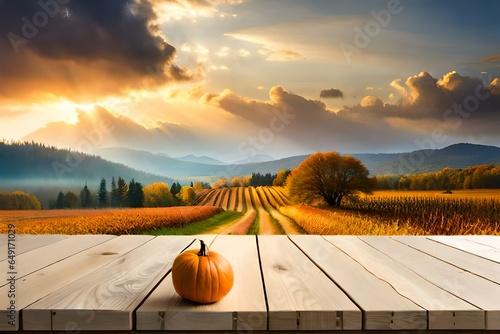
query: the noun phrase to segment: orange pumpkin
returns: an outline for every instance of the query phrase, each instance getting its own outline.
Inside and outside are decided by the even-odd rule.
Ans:
[[[174,261],[172,268],[172,279],[175,290],[181,296],[195,302],[204,304],[216,302],[225,296],[231,289],[233,285],[234,279],[232,267],[224,257],[217,253],[212,251],[208,251],[204,242],[200,240],[201,246],[200,250],[189,250],[178,255]]]

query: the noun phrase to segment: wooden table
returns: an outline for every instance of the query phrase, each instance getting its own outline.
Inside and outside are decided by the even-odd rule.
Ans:
[[[222,253],[232,264],[235,275],[235,283],[230,293],[219,302],[208,305],[198,305],[182,299],[175,293],[169,271],[176,256],[186,248],[199,248],[193,236],[85,235],[76,236],[54,235],[15,235],[15,262],[13,268],[9,268],[7,235],[0,235],[0,268],[6,278],[0,282],[0,331],[58,331],[62,332],[99,331],[139,332],[144,331],[186,331],[243,332],[347,331],[351,333],[401,330],[418,333],[446,330],[456,332],[482,332],[486,330],[500,330],[500,237],[491,236],[377,237],[295,235],[291,236],[218,236],[211,246],[212,250]],[[216,236],[206,234],[203,238],[209,244]]]

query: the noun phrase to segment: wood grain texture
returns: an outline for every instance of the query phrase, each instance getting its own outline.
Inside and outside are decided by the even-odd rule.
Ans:
[[[294,244],[285,236],[258,236],[264,282],[267,294],[269,313],[269,330],[324,330],[361,329],[361,312],[355,304]],[[315,244],[317,240],[311,237],[311,245]]]
[[[309,257],[313,259],[320,268],[363,310],[364,318],[363,329],[373,330],[378,329],[427,329],[427,318],[425,310],[407,298],[398,293],[390,284],[376,276],[334,244],[337,237],[329,236],[301,236],[289,236]],[[342,236],[342,238],[356,238],[352,237]]]
[[[448,263],[494,282],[500,284],[500,263],[495,262],[478,256],[438,242],[431,239],[420,237],[412,237],[407,236],[403,237],[393,237],[393,239],[417,249],[422,252],[430,255]]]
[[[27,276],[17,284],[18,293],[17,304],[19,308],[23,308],[48,295],[68,284],[77,280],[85,276],[106,265],[153,238],[152,236],[136,236],[124,235],[105,242],[41,269]],[[25,317],[23,325],[25,329],[41,329],[41,323],[30,323],[30,317]],[[48,320],[44,326],[43,330],[51,330],[51,325]],[[7,288],[5,287],[0,289],[0,294],[6,293]],[[46,319],[51,319],[51,316],[47,316]]]
[[[164,279],[136,312],[138,330],[231,330],[246,331],[265,330],[267,326],[267,311],[260,270],[255,236],[241,236],[219,235],[211,246],[211,251],[215,251],[224,256],[230,263],[233,268],[234,276],[234,284],[232,290],[222,299],[215,303],[204,305],[197,304],[184,299],[175,292],[170,275]],[[215,236],[208,236],[202,235],[203,240],[209,245]],[[196,242],[191,248],[197,249],[198,245]]]
[[[233,265],[235,273],[235,284],[232,291],[218,303],[203,306],[187,303],[175,294],[168,274],[172,262],[178,253],[194,241],[195,236],[158,237],[133,235],[105,236],[17,235],[18,266],[23,269],[16,282],[16,320],[22,320],[22,332],[77,332],[81,331],[139,333],[141,328],[175,333],[195,332],[225,333],[229,331],[287,333],[298,331],[317,334],[317,329],[327,329],[328,333],[346,330],[353,334],[365,332],[376,334],[403,328],[410,333],[490,333],[500,330],[499,257],[500,237],[490,236],[371,237],[365,236],[228,236],[202,235],[208,245],[213,239],[212,250],[223,252]],[[6,321],[9,285],[0,286],[0,331],[17,331],[20,326],[11,327]],[[6,235],[0,235],[0,243],[6,250]],[[259,261],[262,261],[266,280],[264,284]],[[488,330],[467,329],[483,327]],[[427,320],[430,329],[424,327]],[[174,305],[173,309],[164,305]]]
[[[478,242],[477,243],[478,239],[472,240],[464,237],[456,236],[451,237],[449,236],[433,236],[428,238],[439,242],[459,249],[493,261],[500,263],[500,252],[498,247],[493,247],[490,245],[484,243],[486,242]],[[498,244],[500,237],[496,235],[493,240],[495,240],[494,245]]]
[[[463,235],[459,236],[455,236],[459,239],[463,239],[471,241],[480,244],[489,246],[498,249],[500,249],[500,237],[499,239],[497,235]]]
[[[462,237],[468,240],[481,244],[489,246],[496,249],[500,250],[500,238],[499,236],[487,235],[468,235]]]
[[[500,329],[500,285],[466,271],[455,266],[440,260],[393,239],[389,242],[386,240],[378,238],[363,238],[366,242],[395,260],[403,264],[411,270],[417,273],[425,279],[444,290],[449,292],[477,307],[486,311],[486,329]]]
[[[193,241],[193,237],[183,236],[161,236],[156,237],[115,260],[107,265],[73,282],[68,284],[31,305],[23,311],[23,316],[26,322],[31,328],[35,328],[39,325],[44,328],[49,321],[52,325],[50,330],[65,330],[65,326],[69,323],[75,323],[80,330],[132,330],[132,312],[138,306],[151,290],[167,273],[173,261],[178,254]],[[84,312],[92,312],[92,321],[86,321],[81,317],[75,317],[75,311]],[[129,320],[116,322],[109,321],[116,318]]]
[[[106,235],[95,235],[91,236],[85,235],[74,235],[45,245],[41,247],[34,248],[28,251],[16,256],[16,264],[17,278],[20,279],[27,275],[56,262],[60,261],[77,253],[114,238],[116,236]],[[0,268],[7,268],[7,260],[5,260],[0,262]],[[4,286],[8,283],[2,280],[0,287]],[[29,242],[29,240],[21,241],[19,243]],[[42,244],[33,240],[35,244]]]
[[[428,311],[428,329],[485,329],[485,315],[484,311],[468,303],[448,292],[434,285],[403,265],[364,242],[363,238],[376,238],[374,237],[324,237],[328,240],[332,240],[335,245],[350,256],[370,272],[382,280],[387,282],[400,294]],[[419,237],[418,240],[426,240]]]
[[[69,236],[59,235],[48,235],[41,237],[38,235],[31,235],[19,234],[15,236],[15,240],[16,254],[19,255],[30,251],[53,243],[67,238]],[[7,248],[8,238],[6,234],[2,234],[0,237],[0,249]],[[0,261],[7,259],[7,252],[2,252],[0,255]]]

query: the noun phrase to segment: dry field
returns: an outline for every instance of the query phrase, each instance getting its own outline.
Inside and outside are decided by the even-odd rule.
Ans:
[[[134,209],[85,210],[62,210],[30,211],[0,211],[0,233],[7,233],[7,223],[16,224],[16,233],[21,234],[135,234],[143,231],[165,227],[176,227],[209,218],[223,211],[220,207],[195,207],[188,207],[150,208]]]
[[[281,213],[291,218],[300,224],[307,234],[336,235],[419,235],[424,234],[424,230],[413,228],[408,225],[400,226],[396,223],[389,223],[376,220],[370,217],[347,211],[337,210],[328,210],[302,205],[296,205],[292,206],[285,206],[280,208]]]
[[[459,197],[468,198],[496,198],[500,199],[500,189],[476,189],[472,190],[452,190],[452,194],[446,194],[440,190],[379,190],[375,191],[370,195],[361,195],[362,198],[391,197],[401,196],[408,197],[432,197],[455,198]]]
[[[321,209],[299,205],[291,205],[282,187],[246,187],[242,191],[228,188],[211,190],[199,198],[199,205],[217,205],[229,210],[238,210],[235,203],[245,203],[243,207],[255,210],[259,225],[258,234],[282,233],[287,234],[298,233],[321,234],[376,235],[444,235],[473,234],[500,234],[500,190],[456,190],[449,194],[445,194],[441,191],[376,191],[370,195],[361,195],[357,201],[344,201],[345,208],[339,209],[325,208]],[[245,226],[248,226],[248,217],[244,217]],[[225,199],[226,194],[230,194],[229,202]],[[239,228],[240,233],[245,229]],[[228,206],[224,203],[233,203]]]
[[[321,234],[377,235],[430,235],[485,234],[500,235],[500,190],[481,190],[453,191],[453,194],[444,194],[438,191],[377,191],[368,196],[360,196],[358,200],[345,202],[345,208],[339,209],[324,208],[320,209],[302,205],[292,205],[289,201],[284,189],[279,187],[238,187],[206,190],[200,193],[196,202],[197,206],[141,209],[11,211],[0,211],[0,233],[6,233],[8,223],[14,223],[18,234],[134,234],[163,227],[178,227],[209,218],[225,210],[244,212],[242,217],[225,223],[209,233],[240,234],[294,234],[298,233]]]
[[[466,191],[450,194],[428,192],[421,194],[416,194],[412,192],[399,192],[376,194],[355,200],[347,201],[346,205],[364,217],[369,217],[374,221],[403,226],[410,226],[416,230],[423,230],[420,234],[443,235],[486,234],[500,234],[500,197],[491,194],[499,192],[485,191]]]
[[[303,229],[292,220],[279,212],[279,207],[290,204],[288,198],[284,193],[283,189],[279,187],[235,187],[233,188],[223,188],[210,190],[203,193],[198,199],[196,203],[201,206],[206,205],[214,205],[219,206],[226,210],[233,210],[247,213],[242,218],[234,223],[234,225],[223,231],[223,233],[238,234],[248,234],[253,229],[255,233],[262,234],[294,234],[303,233]],[[255,228],[254,224],[259,224]]]

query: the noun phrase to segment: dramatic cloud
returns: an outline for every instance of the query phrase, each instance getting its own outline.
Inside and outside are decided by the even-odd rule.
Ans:
[[[143,150],[179,155],[187,153],[216,156],[221,160],[241,159],[263,154],[279,157],[310,153],[316,151],[336,150],[342,152],[367,152],[367,147],[377,147],[378,152],[401,151],[402,146],[412,150],[421,148],[419,143],[428,143],[429,138],[439,138],[433,145],[437,147],[456,142],[458,138],[475,138],[491,140],[498,137],[497,125],[500,120],[500,80],[494,77],[487,85],[482,79],[467,77],[451,72],[440,78],[434,78],[428,73],[423,72],[406,80],[403,85],[400,81],[392,81],[391,86],[398,90],[401,97],[395,102],[388,103],[376,95],[364,96],[357,105],[347,106],[337,112],[328,109],[323,102],[307,98],[287,90],[281,86],[273,86],[269,91],[269,98],[264,100],[245,97],[229,89],[216,93],[203,93],[199,85],[183,90],[172,90],[166,99],[173,104],[165,107],[171,113],[181,98],[188,97],[191,102],[179,108],[189,108],[190,114],[178,121],[165,121],[148,124],[148,128],[138,123],[140,119],[117,115],[111,110],[98,106],[92,111],[80,111],[76,124],[52,123],[24,138],[55,145],[62,144],[81,150],[90,151],[94,148],[122,146]],[[185,118],[194,113],[196,119]],[[147,110],[148,102],[140,106]]]
[[[337,114],[342,117],[351,119],[355,118],[384,120],[395,126],[404,126],[409,129],[431,132],[435,129],[445,130],[449,133],[455,135],[484,136],[497,136],[500,117],[500,78],[486,77],[476,78],[461,75],[452,70],[441,78],[434,78],[427,71],[411,77],[409,77],[402,86],[400,80],[392,81],[391,86],[397,90],[402,97],[394,104],[383,103],[381,99],[375,96],[364,97],[358,105],[346,107]]]
[[[74,123],[62,122],[50,122],[45,126],[26,135],[21,140],[33,141],[98,155],[99,149],[114,147],[124,147],[152,152],[165,153],[174,156],[182,156],[187,154],[208,155],[225,160],[232,158],[236,159],[242,157],[237,152],[237,143],[244,139],[241,135],[244,131],[245,122],[227,116],[225,112],[200,103],[197,110],[190,110],[189,114],[195,114],[191,117],[184,117],[182,122],[166,120],[143,124],[144,119],[137,114],[132,113],[127,116],[118,114],[117,109],[96,105],[85,110],[77,110],[77,119]],[[168,110],[167,114],[171,112],[172,107],[164,103],[163,108]],[[147,104],[141,104],[140,109],[147,110]],[[161,114],[155,114],[155,119],[162,119]],[[181,108],[189,108],[189,104],[181,104]]]
[[[251,152],[279,157],[331,149],[346,152],[385,152],[417,149],[414,141],[429,138],[434,130],[442,131],[450,138],[446,144],[463,141],[498,145],[500,113],[500,79],[489,75],[499,73],[500,53],[494,41],[500,24],[494,17],[500,7],[500,2],[489,2],[481,6],[465,1],[453,6],[436,2],[431,10],[425,1],[396,7],[402,13],[387,15],[387,1],[370,1],[186,0],[0,0],[0,134],[7,139],[28,139],[77,148],[83,143],[95,146],[128,146],[132,148],[159,151],[174,155],[212,155],[224,160],[242,160]],[[102,122],[113,124],[113,132],[97,134]],[[482,18],[488,25],[463,25],[474,18]],[[461,71],[447,73],[455,67]]]
[[[156,152],[171,152],[177,154],[192,150],[194,142],[198,143],[203,142],[198,136],[195,131],[187,126],[162,122],[158,122],[156,128],[148,129],[126,116],[118,116],[111,111],[100,106],[96,106],[90,112],[79,111],[77,123],[73,124],[62,122],[49,123],[47,126],[28,135],[23,139],[31,140],[57,146],[71,147],[76,150],[91,153],[97,149],[108,147],[127,147],[135,149],[146,149]]]
[[[109,94],[119,93],[132,89],[150,88],[169,81],[186,79],[191,76],[189,71],[173,64],[176,49],[163,38],[156,23],[157,16],[154,9],[148,1],[142,0],[132,2],[123,0],[100,1],[96,0],[73,0],[62,6],[56,0],[38,1],[0,1],[0,35],[6,36],[0,40],[0,75],[3,79],[0,83],[0,97],[31,97],[46,98],[52,96],[64,96],[75,99],[82,99]]]
[[[204,95],[203,102],[223,109],[254,124],[255,129],[250,137],[256,140],[254,148],[270,149],[274,146],[281,147],[293,147],[294,152],[310,152],[318,150],[338,150],[346,152],[363,152],[366,142],[382,144],[387,148],[394,147],[404,142],[404,134],[397,129],[390,129],[388,124],[380,124],[377,128],[352,119],[340,117],[328,109],[323,102],[307,99],[299,95],[289,92],[280,86],[273,86],[269,93],[269,101],[255,100],[240,96],[231,90],[226,90],[219,94],[212,93]],[[384,132],[384,136],[379,135]],[[387,136],[390,132],[391,136]]]
[[[326,89],[321,91],[320,94],[320,98],[343,98],[343,92],[339,89],[332,88],[330,89]]]
[[[242,3],[245,0],[151,0],[157,9],[159,16],[164,20],[180,20],[184,18],[212,17],[217,15],[221,18],[224,18],[228,16],[236,16],[231,7],[233,5]]]

